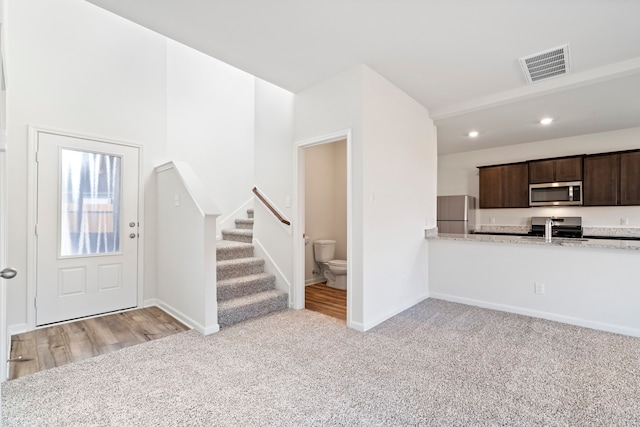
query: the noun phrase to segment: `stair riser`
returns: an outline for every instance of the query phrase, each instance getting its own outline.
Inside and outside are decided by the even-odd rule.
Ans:
[[[258,303],[242,307],[237,308],[228,312],[223,309],[218,311],[218,322],[220,326],[228,326],[248,319],[265,315],[269,313],[286,309],[288,305],[288,296],[284,294],[266,301],[262,301]]]
[[[254,217],[254,210],[252,209],[248,209],[247,212],[247,217],[251,219],[255,218]]]
[[[217,271],[217,280],[223,280],[247,275],[256,274],[264,272],[264,262],[258,264],[249,264],[231,265],[227,266],[218,264]]]
[[[232,241],[248,243],[252,243],[253,238],[250,236],[239,235],[231,233],[225,233],[223,230],[222,235],[223,239]]]
[[[235,223],[237,229],[245,229],[252,230],[253,228],[253,223],[252,221],[242,220],[236,220]]]
[[[232,286],[223,286],[219,285],[217,289],[217,297],[218,301],[225,301],[230,299],[242,297],[272,289],[275,289],[275,276],[264,279],[245,283],[236,284]]]
[[[218,248],[216,252],[216,259],[219,261],[224,260],[228,260],[253,257],[254,255],[254,248],[253,247],[249,248]]]

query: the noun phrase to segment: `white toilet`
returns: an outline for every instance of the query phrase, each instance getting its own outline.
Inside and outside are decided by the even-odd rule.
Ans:
[[[347,285],[347,261],[334,259],[336,240],[316,240],[313,242],[314,248],[314,256],[316,261],[321,267],[322,273],[327,280],[327,286],[339,289],[346,289]]]

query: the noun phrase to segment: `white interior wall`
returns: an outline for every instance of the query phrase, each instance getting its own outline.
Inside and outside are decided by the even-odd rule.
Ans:
[[[153,167],[164,159],[166,151],[165,117],[166,113],[166,45],[163,37],[86,2],[71,0],[7,0],[7,35],[6,46],[8,79],[11,83],[7,96],[7,105],[9,208],[8,262],[21,272],[8,289],[8,322],[13,331],[27,327],[27,281],[34,281],[27,273],[27,238],[34,224],[27,224],[28,170],[28,125],[33,125],[133,142],[143,145],[144,158],[142,176],[145,189],[145,216],[140,218],[144,242],[145,299],[154,297],[155,265],[155,182],[152,178]]]
[[[200,179],[207,187],[223,214],[218,220],[219,227],[220,221],[246,203],[252,196],[251,190],[254,184],[254,109],[255,85],[253,76],[193,49],[168,39],[167,46],[167,159],[188,162]],[[246,212],[239,212],[240,217],[246,218]]]
[[[217,319],[216,264],[209,261],[216,257],[216,217],[220,213],[208,190],[202,183],[188,164],[180,162],[172,162],[156,168],[157,191],[157,224],[162,231],[157,237],[158,280],[156,290],[156,303],[179,320],[204,334],[210,334],[219,330]]]
[[[435,131],[427,110],[372,70],[365,66],[358,66],[317,84],[296,95],[296,142],[320,137],[348,128],[352,130],[351,149],[352,192],[351,196],[352,224],[350,247],[350,288],[348,314],[348,325],[365,331],[428,296],[427,275],[427,244],[424,238],[424,226],[435,227],[437,157]]]
[[[363,199],[362,184],[363,180],[362,161],[363,157],[362,126],[362,102],[363,66],[357,66],[316,84],[296,94],[295,99],[295,131],[294,136],[296,144],[333,134],[347,129],[351,129],[351,189],[351,205],[352,227],[350,231],[349,252],[347,256],[349,263],[349,278],[351,286],[348,290],[347,326],[360,330],[364,329],[362,304],[363,300],[363,257],[362,234],[362,203]],[[299,230],[300,237],[304,230]],[[302,205],[304,200],[299,201]]]
[[[347,154],[346,140],[331,143],[333,147],[333,172],[334,176],[333,195],[333,203],[334,207],[333,212],[334,235],[336,236],[336,246],[335,259],[347,260]]]
[[[346,140],[318,145],[305,149],[305,232],[312,240],[325,239],[336,240],[336,249],[334,259],[346,259],[347,241],[347,207],[346,192],[347,188],[346,171]],[[325,280],[323,276],[313,274],[312,270],[317,269],[314,263],[313,245],[312,241],[305,248],[305,283],[315,283]]]
[[[364,326],[368,329],[428,297],[428,244],[424,237],[424,228],[434,226],[436,207],[437,145],[433,124],[428,112],[424,107],[372,70],[365,67],[364,72],[363,122],[364,136],[364,208],[363,212],[364,302]]]
[[[623,130],[536,142],[448,155],[438,156],[438,195],[469,194],[478,198],[479,191],[478,166],[490,165],[580,154],[588,154],[635,149],[640,149],[640,127]],[[628,218],[630,226],[640,227],[640,209],[634,205],[629,207],[546,207],[511,209],[486,209],[478,210],[476,220],[478,224],[491,224],[491,218],[495,218],[495,223],[505,225],[527,225],[528,219],[532,216],[582,216],[584,226],[620,226],[620,218]]]
[[[253,146],[255,159],[255,185],[272,203],[278,211],[291,221],[293,217],[292,203],[293,191],[293,136],[294,94],[277,86],[256,78],[255,83],[255,141]],[[293,281],[293,240],[292,227],[281,224],[269,210],[257,199],[254,203],[254,239],[257,255],[264,257],[266,261],[265,270],[276,275],[276,286],[280,289],[288,292],[291,298],[291,285]]]
[[[254,110],[255,78],[245,73],[86,2],[74,0],[9,0],[7,18],[7,69],[12,85],[7,97],[9,152],[9,193],[10,203],[9,262],[23,272],[9,291],[10,306],[8,317],[13,332],[27,327],[27,237],[32,225],[27,224],[28,124],[136,143],[143,146],[143,178],[145,193],[145,216],[141,220],[141,233],[144,239],[144,301],[153,301],[155,297],[156,269],[156,186],[153,168],[171,159],[187,161],[212,193],[224,217],[251,199],[254,182]],[[282,123],[270,123],[273,129]]]

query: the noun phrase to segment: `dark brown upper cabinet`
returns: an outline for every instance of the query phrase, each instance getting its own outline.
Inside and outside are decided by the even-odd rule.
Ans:
[[[481,209],[494,208],[522,208],[529,207],[528,202],[528,163],[517,163],[514,164],[484,167],[479,168],[479,182],[480,186],[479,197],[479,206]]]
[[[581,181],[583,177],[582,174],[582,156],[574,156],[572,157],[533,161],[529,161],[529,183],[533,184],[542,183],[558,182]]]
[[[503,193],[502,189],[503,175],[503,166],[491,166],[489,167],[483,167],[479,169],[479,206],[481,209],[488,208],[503,208]]]
[[[616,153],[610,154],[584,156],[584,175],[583,184],[584,206],[604,206],[619,205],[620,161],[620,154]]]
[[[625,152],[620,154],[620,205],[640,205],[640,151],[635,151],[631,152]]]
[[[479,208],[517,208],[529,206],[528,194],[529,184],[560,182],[582,181],[584,206],[607,206],[640,205],[640,150],[624,151],[538,160],[520,163],[479,167],[480,183]]]

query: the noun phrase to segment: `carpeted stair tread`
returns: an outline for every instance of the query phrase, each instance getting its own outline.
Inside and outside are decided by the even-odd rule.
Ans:
[[[222,234],[223,240],[229,240],[243,242],[247,243],[251,243],[253,239],[253,229],[223,229]]]
[[[227,240],[217,240],[216,257],[217,261],[253,257],[254,253],[254,245],[251,243],[239,242]]]
[[[286,309],[288,304],[288,294],[282,291],[276,289],[262,292],[261,292],[244,297],[236,298],[226,301],[222,301],[218,303],[218,322],[220,326],[228,326],[251,318],[265,315],[269,313]]]
[[[254,219],[250,218],[246,219],[235,219],[236,229],[253,229],[254,221]]]
[[[265,260],[254,256],[253,233],[253,209],[247,209],[248,219],[235,219],[236,229],[225,229],[221,231],[223,240],[219,240],[216,247],[217,275],[218,322],[220,326],[229,326],[247,319],[259,317],[272,312],[288,308],[288,294],[276,288],[276,279],[274,274],[264,272]]]
[[[248,275],[217,281],[217,297],[218,301],[226,301],[234,298],[238,298],[265,291],[270,290],[275,288],[275,276],[270,273],[260,273],[256,274]]]
[[[256,257],[243,258],[217,261],[217,281],[248,275],[256,274],[264,272],[264,266],[265,262],[264,259]]]

